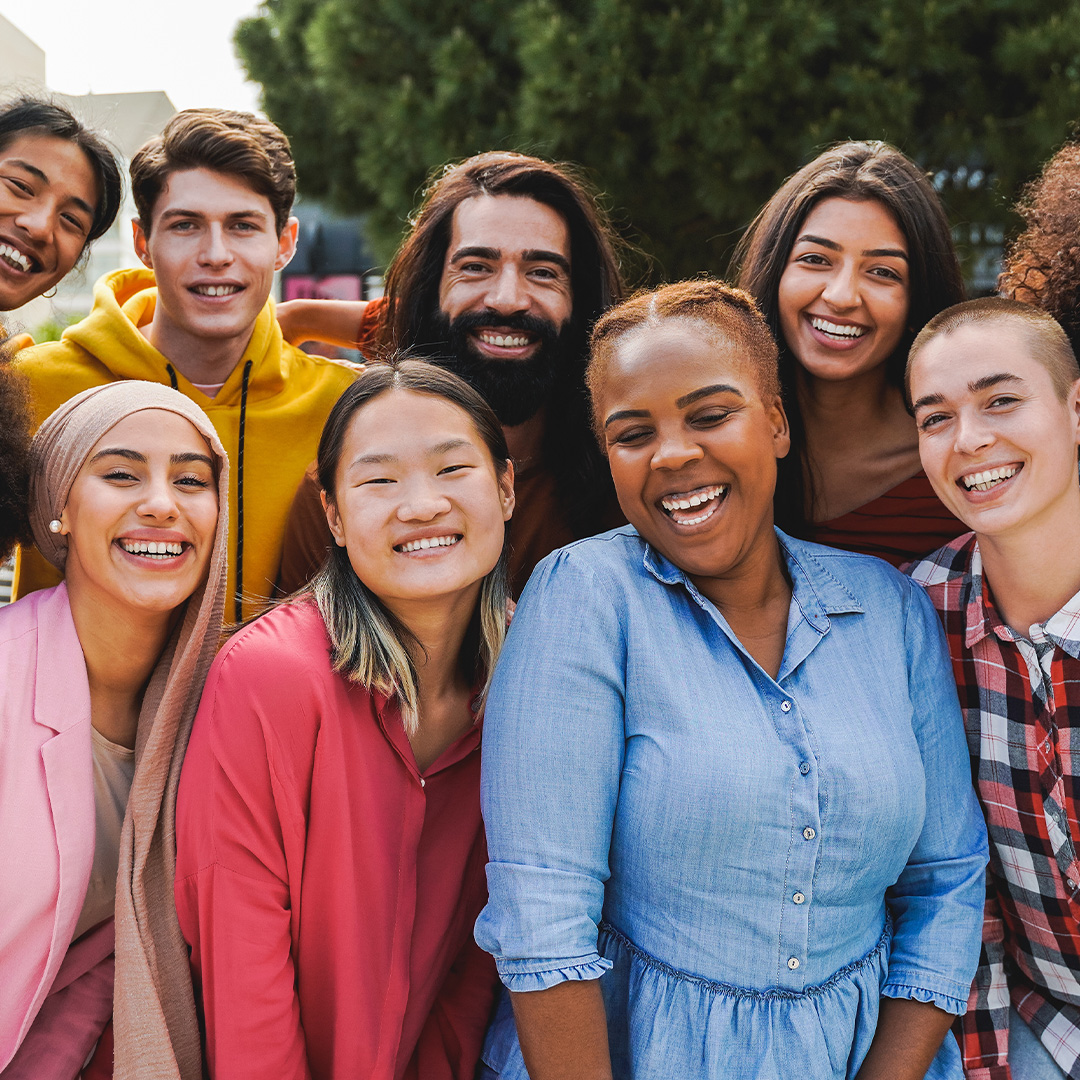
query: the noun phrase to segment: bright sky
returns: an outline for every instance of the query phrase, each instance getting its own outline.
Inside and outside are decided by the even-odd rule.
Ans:
[[[233,29],[240,19],[258,12],[259,0],[77,0],[0,0],[0,13],[46,52],[47,80],[50,89],[69,94],[106,93],[164,90],[178,109],[208,106],[253,110],[258,108],[258,87],[246,81],[232,48]]]

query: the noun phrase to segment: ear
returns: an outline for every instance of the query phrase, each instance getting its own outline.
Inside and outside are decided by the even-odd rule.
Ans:
[[[779,459],[787,456],[791,446],[789,423],[781,399],[778,395],[767,408],[767,414],[773,427],[773,440],[775,457]]]
[[[70,529],[67,516],[67,511],[66,506],[61,513],[59,519],[61,523],[61,528],[59,531],[59,535],[70,535]]]
[[[499,479],[504,522],[510,520],[516,505],[516,497],[514,489],[514,466],[512,460],[508,458],[506,462],[506,469],[504,473]]]
[[[291,260],[295,253],[297,244],[299,223],[297,218],[291,216],[286,223],[279,238],[279,245],[274,267],[276,271],[282,270]]]
[[[320,491],[320,498],[330,531],[338,547],[346,547],[345,535],[336,505],[328,499],[326,491]]]
[[[1079,446],[1080,444],[1080,378],[1073,383],[1066,396],[1066,407],[1071,417],[1074,424],[1074,436]]]
[[[141,262],[152,271],[153,267],[148,245],[148,237],[141,223],[138,219],[132,219],[133,242],[135,251]]]

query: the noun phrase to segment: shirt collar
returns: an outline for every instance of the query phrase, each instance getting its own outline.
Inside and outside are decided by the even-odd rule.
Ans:
[[[990,633],[1005,641],[1016,641],[1017,633],[1002,620],[985,585],[982,569],[981,555],[977,539],[973,544],[970,563],[965,582],[966,596],[961,596],[965,614],[965,646],[970,649]],[[1080,659],[1080,593],[1076,593],[1064,606],[1041,625],[1041,629],[1047,638],[1075,659]]]
[[[829,629],[829,616],[844,613],[860,613],[865,610],[863,604],[847,585],[838,580],[814,553],[814,545],[791,537],[775,528],[793,588],[793,599],[809,623],[823,634]],[[645,570],[665,585],[682,585],[694,595],[699,595],[698,589],[683,571],[646,543],[643,558]]]

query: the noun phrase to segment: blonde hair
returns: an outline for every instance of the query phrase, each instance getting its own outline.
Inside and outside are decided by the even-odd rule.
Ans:
[[[982,297],[949,307],[932,318],[915,338],[908,355],[904,381],[905,396],[910,404],[910,382],[913,363],[919,352],[933,339],[950,333],[964,326],[991,323],[1012,323],[1023,333],[1031,350],[1031,356],[1048,371],[1058,398],[1064,401],[1071,386],[1080,376],[1080,368],[1068,337],[1057,321],[1043,310],[1027,303],[1001,297]]]
[[[419,729],[419,682],[414,653],[422,648],[414,636],[356,575],[345,548],[335,545],[310,588],[330,636],[332,669],[348,680],[398,700],[406,733],[412,737]],[[369,366],[338,400],[325,425],[318,451],[318,478],[329,502],[334,503],[337,469],[347,433],[355,414],[371,400],[389,391],[402,390],[443,398],[466,412],[490,453],[498,477],[506,475],[508,454],[504,433],[493,411],[483,398],[461,378],[432,364],[396,354],[387,361]],[[505,539],[497,566],[485,576],[477,609],[462,644],[461,657],[466,677],[484,681],[475,711],[481,715],[495,663],[505,637],[509,594],[507,582],[508,545]]]

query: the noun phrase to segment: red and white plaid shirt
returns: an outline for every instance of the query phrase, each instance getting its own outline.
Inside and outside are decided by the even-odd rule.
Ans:
[[[969,532],[907,569],[913,578],[927,589],[944,624],[964,716],[974,781],[987,821],[991,849],[982,952],[966,1015],[957,1025],[968,1080],[1006,1080],[1010,1075],[1007,1059],[1010,1000],[1068,1077],[1080,1080],[1080,868],[1075,837],[1080,838],[1080,593],[1043,624],[1033,625],[1024,637],[1003,623],[983,582],[981,558],[975,536]]]

